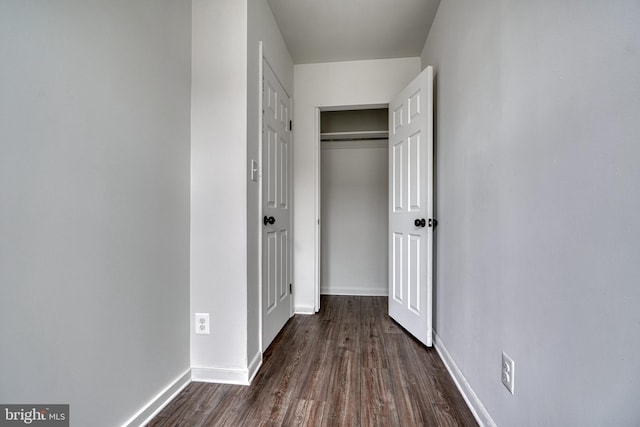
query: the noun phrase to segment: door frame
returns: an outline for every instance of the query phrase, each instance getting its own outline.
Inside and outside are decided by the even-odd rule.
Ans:
[[[362,110],[388,108],[390,103],[378,103],[376,104],[354,104],[323,106],[315,106],[315,113],[315,197],[315,233],[314,237],[315,241],[314,247],[315,251],[314,270],[314,311],[318,312],[320,308],[321,270],[322,272],[321,241],[322,221],[321,214],[322,210],[321,201],[321,113],[327,111]]]

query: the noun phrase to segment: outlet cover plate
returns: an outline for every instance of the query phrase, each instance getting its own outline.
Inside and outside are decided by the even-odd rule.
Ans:
[[[502,382],[512,395],[514,394],[515,365],[513,359],[509,356],[506,353],[502,352],[502,363],[501,374]]]
[[[206,334],[206,335],[210,334],[210,317],[209,313],[195,313],[195,334]]]

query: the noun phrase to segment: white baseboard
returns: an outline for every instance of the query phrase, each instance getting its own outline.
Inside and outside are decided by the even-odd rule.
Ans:
[[[326,295],[340,295],[363,296],[388,296],[388,288],[373,288],[351,287],[341,287],[337,288],[321,288],[321,294]]]
[[[192,367],[191,372],[192,373],[191,378],[192,381],[213,383],[244,385],[249,385],[250,383],[249,369],[242,369],[207,367]]]
[[[449,353],[439,336],[434,331],[434,345],[443,362],[450,374],[477,422],[481,427],[495,427],[496,425],[490,415],[477,396]]]
[[[301,314],[310,315],[315,314],[315,308],[312,306],[307,306],[295,305],[294,310],[295,314]]]
[[[253,358],[248,367],[248,379],[249,383],[251,383],[262,365],[262,354],[259,350]]]
[[[123,424],[124,427],[144,426],[154,417],[191,382],[191,369],[189,369],[173,381],[163,390],[138,411],[136,414]]]
[[[191,369],[191,380],[197,382],[217,383],[241,385],[249,385],[262,365],[262,353],[258,351],[254,356],[246,369],[242,369],[207,367],[199,367],[193,366]]]

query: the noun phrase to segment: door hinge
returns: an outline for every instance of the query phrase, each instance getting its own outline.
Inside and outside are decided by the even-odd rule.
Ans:
[[[289,289],[289,293],[292,294],[292,285],[290,282]]]
[[[292,131],[292,120],[290,120],[289,123],[289,130]]]

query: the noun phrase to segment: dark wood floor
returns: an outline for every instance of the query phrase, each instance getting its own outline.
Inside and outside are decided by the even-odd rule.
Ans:
[[[386,297],[323,296],[321,300],[322,311],[315,316],[295,315],[265,353],[262,367],[250,387],[192,382],[162,411],[151,422],[148,426],[248,426],[385,426],[473,426],[477,425],[435,350],[426,348],[412,338],[388,317]]]

